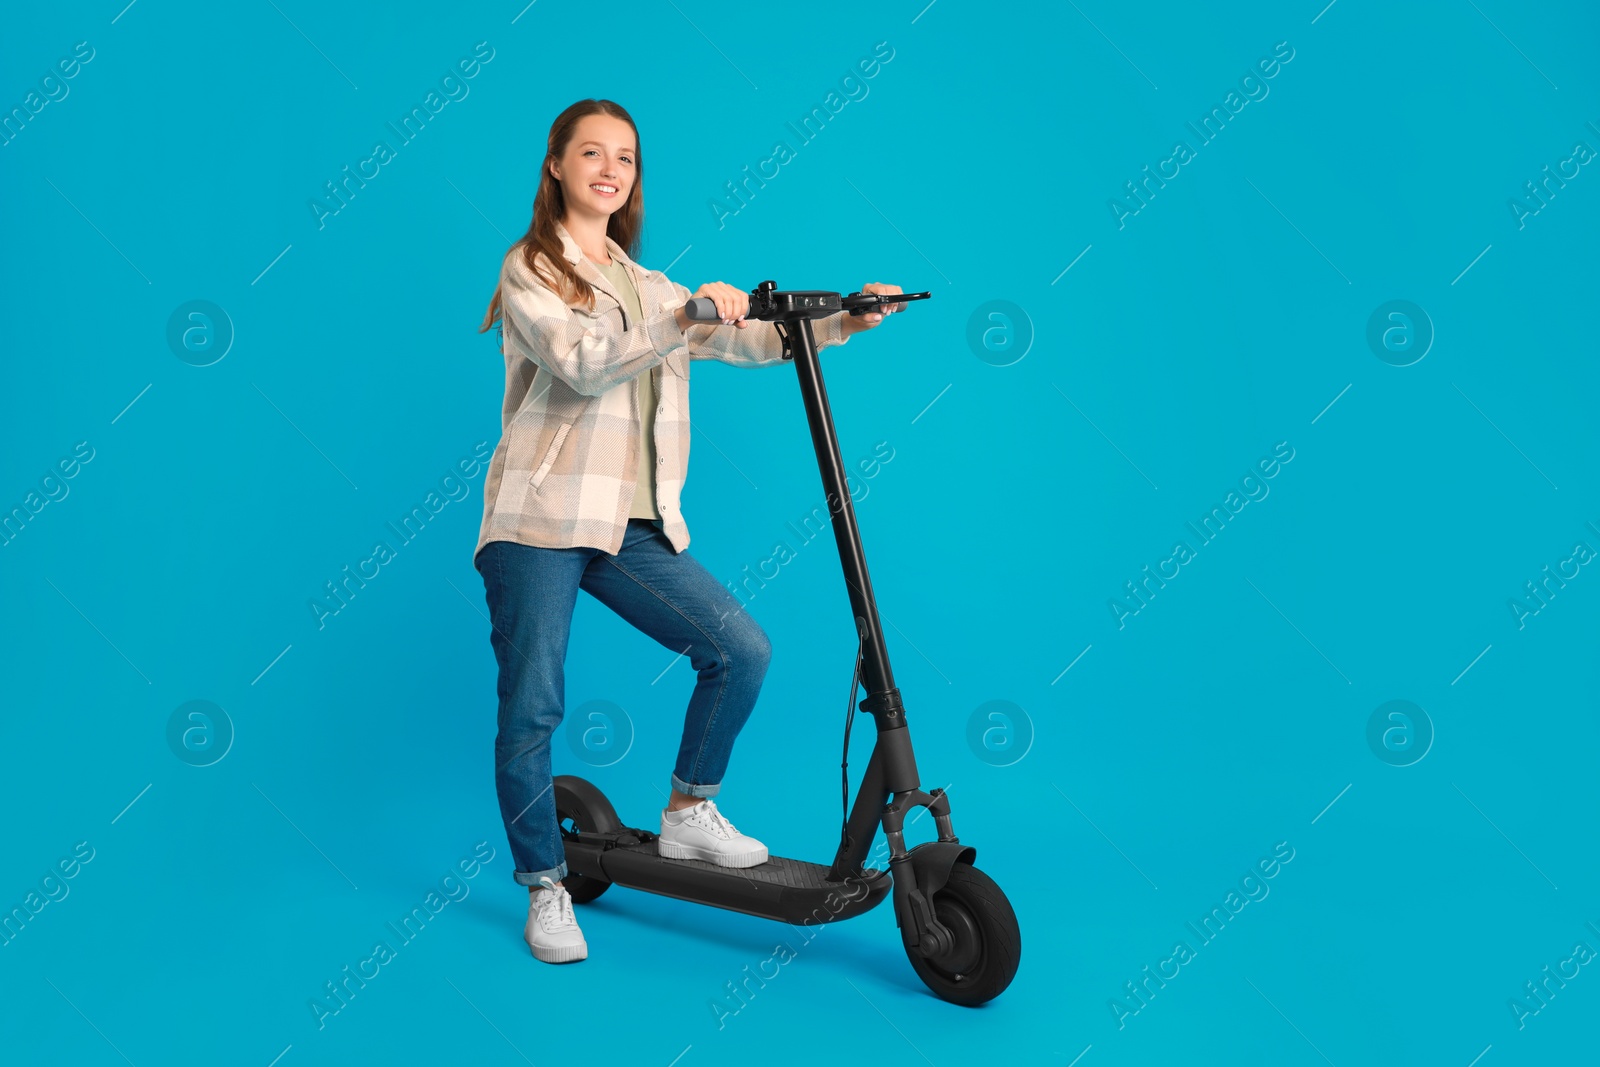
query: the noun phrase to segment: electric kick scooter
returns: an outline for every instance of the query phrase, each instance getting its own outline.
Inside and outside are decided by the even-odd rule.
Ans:
[[[914,970],[935,995],[959,1005],[977,1006],[999,995],[1011,983],[1020,959],[1020,931],[1011,905],[996,883],[974,866],[976,848],[960,843],[952,828],[949,799],[941,788],[922,791],[904,705],[893,678],[819,363],[811,320],[843,311],[856,316],[883,306],[929,298],[930,292],[891,295],[813,291],[776,291],[775,282],[765,281],[752,293],[747,319],[773,322],[784,343],[783,356],[795,364],[859,638],[850,704],[863,677],[867,694],[858,707],[873,716],[878,736],[831,866],[772,856],[765,863],[744,869],[725,868],[703,860],[662,858],[658,853],[657,832],[624,826],[602,791],[584,779],[567,775],[554,777],[556,805],[568,869],[564,883],[574,903],[592,902],[613,884],[794,924],[838,921],[866,913],[891,893],[905,951]],[[923,807],[935,817],[938,839],[904,848],[904,824],[908,810]],[[889,846],[889,870],[863,866],[880,822]],[[719,321],[713,301],[699,297],[688,302],[687,317],[693,321]],[[847,755],[854,708],[847,710],[844,750]],[[844,795],[848,795],[848,770],[843,763]]]

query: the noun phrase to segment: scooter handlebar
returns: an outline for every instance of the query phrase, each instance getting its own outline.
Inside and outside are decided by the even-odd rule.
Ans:
[[[842,297],[836,292],[814,291],[778,292],[770,280],[751,292],[749,310],[745,317],[751,320],[773,320],[794,317],[815,318],[842,311],[858,317],[885,305],[899,304],[931,297],[931,292],[886,294],[858,292]],[[692,322],[719,322],[721,317],[712,298],[696,297],[687,301],[684,307],[686,318]]]

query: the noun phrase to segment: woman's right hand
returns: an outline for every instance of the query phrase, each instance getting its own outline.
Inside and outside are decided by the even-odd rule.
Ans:
[[[733,324],[742,329],[751,325],[743,317],[749,310],[749,293],[719,281],[704,284],[692,294],[692,298],[709,298],[714,302],[722,324]],[[680,329],[686,330],[691,323],[687,318],[685,307],[679,307],[676,318]],[[695,325],[714,325],[714,323],[695,322]]]

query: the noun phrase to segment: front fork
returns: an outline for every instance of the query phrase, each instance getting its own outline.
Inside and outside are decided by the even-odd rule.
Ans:
[[[926,792],[917,787],[916,765],[898,691],[894,690],[862,701],[861,709],[873,713],[880,729],[830,874],[831,881],[860,876],[876,826],[882,825],[888,842],[896,918],[907,947],[929,958],[947,955],[954,946],[954,934],[938,920],[931,902],[957,862],[973,863],[977,850],[960,843],[953,830],[948,797],[941,787]],[[936,819],[937,839],[906,849],[904,842],[905,815],[916,807],[926,807]]]
[[[935,915],[932,899],[944,886],[956,862],[972,863],[976,855],[974,847],[961,845],[953,831],[948,798],[942,788],[935,787],[930,793],[917,789],[898,792],[883,810],[882,822],[890,848],[890,861],[896,917],[907,946],[930,960],[949,955],[955,947],[955,936]],[[904,845],[903,822],[906,811],[915,806],[925,807],[935,816],[938,840],[919,844],[908,851]]]

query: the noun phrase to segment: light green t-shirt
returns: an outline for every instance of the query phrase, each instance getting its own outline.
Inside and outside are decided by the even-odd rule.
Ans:
[[[641,443],[637,473],[637,486],[628,517],[656,519],[661,517],[655,501],[654,478],[656,455],[653,439],[654,416],[657,403],[654,382],[655,368],[637,375],[639,412],[641,417]],[[621,263],[614,259],[609,265],[595,264],[623,297],[630,328],[637,327],[643,319],[642,309],[635,288]]]

